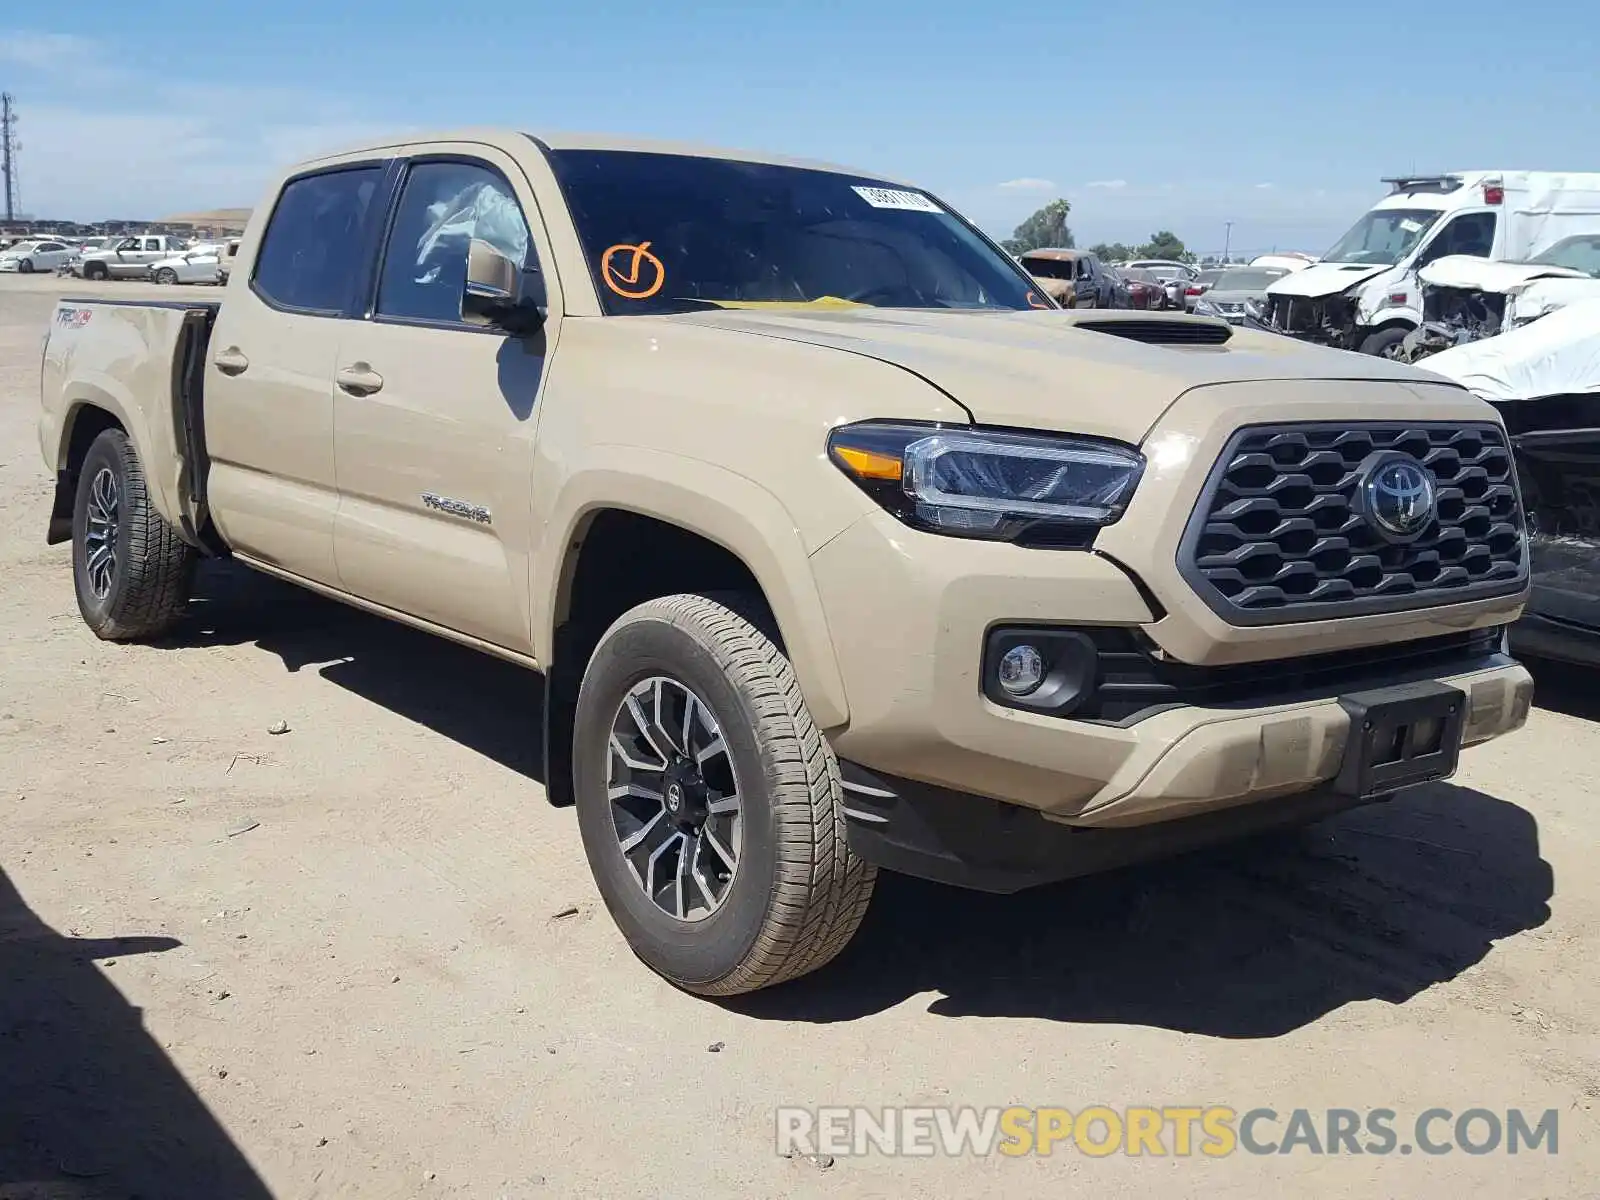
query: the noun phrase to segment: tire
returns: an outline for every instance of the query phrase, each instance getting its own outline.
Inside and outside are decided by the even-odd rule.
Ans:
[[[19,274],[31,274],[34,270],[34,265],[31,259],[24,258],[19,261],[17,269]]]
[[[100,282],[108,277],[108,271],[105,263],[92,262],[85,265],[84,270],[84,279]]]
[[[193,574],[195,552],[156,511],[150,502],[142,467],[127,435],[118,428],[103,431],[91,445],[80,467],[72,521],[73,567],[75,590],[80,613],[91,630],[103,640],[123,641],[155,637],[169,630],[183,614]],[[109,565],[99,552],[104,548],[109,554]]]
[[[1402,327],[1393,327],[1375,332],[1364,339],[1359,348],[1361,353],[1393,359],[1397,357],[1400,346],[1410,331]]]
[[[174,285],[178,283],[178,278],[176,272],[170,268],[162,268],[154,272],[153,280],[156,284],[167,285]]]
[[[873,891],[877,870],[856,856],[847,844],[837,760],[810,718],[791,665],[772,639],[742,613],[750,606],[743,597],[682,594],[650,601],[627,612],[602,637],[585,671],[578,698],[573,741],[575,800],[584,848],[603,900],[637,957],[687,992],[729,997],[765,988],[810,973],[835,958],[859,928]],[[676,818],[668,809],[675,777],[653,766],[685,748],[704,766],[681,791],[683,806]],[[629,706],[630,698],[647,721],[662,713],[662,735],[674,745],[652,755]],[[614,803],[609,793],[620,779],[658,781],[649,796],[633,793]],[[680,716],[691,691],[701,710],[687,737]],[[693,886],[683,881],[684,856],[712,881]],[[677,881],[648,893],[643,881],[656,882],[656,862]],[[739,796],[736,817],[709,815],[726,802],[730,789]],[[702,822],[698,832],[683,832],[693,823],[691,793],[697,788]],[[646,830],[630,862],[621,843]],[[636,756],[634,772],[613,744]]]

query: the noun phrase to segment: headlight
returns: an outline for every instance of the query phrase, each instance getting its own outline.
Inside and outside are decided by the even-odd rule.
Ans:
[[[1194,310],[1195,314],[1199,315],[1217,317],[1222,316],[1221,310],[1209,299],[1202,298],[1197,303]]]
[[[1087,547],[1097,529],[1116,520],[1124,512],[1144,463],[1137,451],[1114,443],[957,427],[868,422],[834,429],[827,444],[831,460],[894,516],[915,528],[952,535],[1068,547]]]

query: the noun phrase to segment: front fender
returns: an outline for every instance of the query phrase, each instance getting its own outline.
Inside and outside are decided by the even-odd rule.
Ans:
[[[775,495],[754,480],[703,461],[643,448],[613,444],[590,446],[582,468],[565,479],[545,525],[539,552],[533,556],[532,604],[535,657],[547,666],[553,661],[555,636],[585,526],[594,513],[607,508],[628,510],[679,526],[720,545],[743,561],[760,585],[771,608],[813,719],[824,730],[846,724],[849,714],[844,685],[804,543],[793,517]]]

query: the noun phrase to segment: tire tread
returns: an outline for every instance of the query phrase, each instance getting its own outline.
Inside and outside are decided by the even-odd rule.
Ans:
[[[717,664],[751,700],[754,730],[774,792],[774,836],[777,859],[773,890],[765,922],[745,960],[723,978],[689,987],[703,996],[731,996],[770,987],[815,971],[835,958],[854,936],[865,916],[874,888],[877,869],[852,852],[846,834],[840,774],[835,756],[811,718],[791,663],[767,631],[771,623],[748,596],[718,593],[709,595],[680,594],[649,601],[626,614],[620,623],[654,619],[675,625],[706,645]]]

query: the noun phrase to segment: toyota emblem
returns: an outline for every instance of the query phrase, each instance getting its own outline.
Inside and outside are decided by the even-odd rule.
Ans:
[[[1367,520],[1386,539],[1397,542],[1408,541],[1421,534],[1434,518],[1436,510],[1436,485],[1431,472],[1409,456],[1398,454],[1376,456],[1362,470],[1360,487],[1362,506]]]

